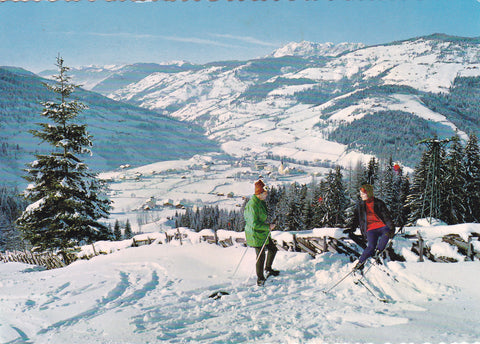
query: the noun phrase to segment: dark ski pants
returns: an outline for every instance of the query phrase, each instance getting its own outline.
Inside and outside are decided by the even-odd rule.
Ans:
[[[383,251],[388,243],[389,237],[389,229],[388,225],[383,227],[367,231],[367,246],[359,259],[359,263],[363,263],[365,260],[373,255],[376,249],[379,251]]]
[[[256,255],[257,259],[256,268],[256,274],[259,279],[264,279],[264,265],[266,270],[272,269],[272,265],[276,254],[278,249],[271,239],[269,241],[262,250],[262,247],[255,247]],[[265,253],[266,249],[268,252],[267,259],[265,265]]]

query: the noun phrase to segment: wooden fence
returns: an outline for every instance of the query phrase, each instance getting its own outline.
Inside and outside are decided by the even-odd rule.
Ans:
[[[304,252],[313,257],[326,252],[338,253],[346,255],[353,261],[359,258],[363,250],[364,246],[359,238],[336,238],[328,236],[319,237],[311,236],[303,236],[293,235],[293,241],[289,242],[280,242],[274,241],[279,250],[299,252]],[[480,234],[472,233],[467,243],[458,235],[452,234],[444,236],[442,240],[458,248],[458,252],[466,257],[466,260],[480,259],[480,252],[475,252],[473,244],[473,240],[479,240]],[[424,258],[437,262],[456,262],[457,260],[450,257],[438,257],[432,254],[430,248],[426,246],[424,241],[420,235],[415,236],[403,235],[404,238],[411,240],[411,251],[415,253],[419,256],[419,261],[424,261]],[[212,235],[207,235],[201,236],[200,241],[227,247],[237,244],[247,245],[244,238],[236,238],[232,237],[220,239],[215,233]],[[405,261],[404,257],[396,252],[390,245],[384,254],[392,260],[399,261]],[[178,232],[173,235],[166,234],[166,242],[173,240],[183,240],[187,238],[187,234]],[[152,240],[145,239],[135,243],[136,246],[150,244]]]
[[[0,253],[0,262],[17,262],[45,267],[46,269],[50,269],[59,268],[67,265],[57,256],[51,253],[37,253],[27,252],[16,251],[12,252]]]
[[[293,235],[293,242],[280,242],[274,241],[279,249],[285,251],[304,252],[315,258],[318,254],[329,252],[343,254],[348,256],[352,262],[359,258],[362,247],[360,241],[353,238],[337,238],[326,236],[321,237]],[[77,259],[75,255],[61,256],[55,255],[51,253],[38,253],[15,251],[13,252],[0,253],[0,262],[18,262],[40,266],[50,269],[64,267]],[[480,239],[480,234],[476,233],[472,233],[466,242],[459,235],[455,234],[444,235],[441,240],[457,248],[458,253],[464,255],[466,260],[480,259],[480,252],[476,252],[472,241]],[[435,262],[456,262],[456,259],[449,257],[435,256],[425,242],[419,233],[415,236],[402,235],[403,237],[412,241],[411,251],[415,253],[419,256],[419,261],[423,262],[425,258]],[[227,247],[237,244],[247,245],[244,238],[232,237],[219,239],[215,232],[215,235],[208,235],[200,237],[200,241],[211,243]],[[161,241],[148,237],[143,239],[133,239],[132,246],[136,247],[144,245],[150,245],[155,242],[162,243]],[[187,234],[181,233],[178,229],[174,234],[169,234],[165,233],[167,243],[173,240],[179,240],[181,244],[183,240],[187,239]],[[393,248],[389,247],[386,254],[393,260],[405,260],[402,256],[394,252]],[[92,245],[95,257],[97,254],[94,244]]]
[[[457,248],[459,254],[465,256],[465,260],[469,260],[472,261],[476,258],[480,260],[480,252],[476,252],[473,245],[474,239],[479,240],[480,234],[476,233],[471,233],[467,242],[463,239],[457,234],[449,234],[442,237],[442,241],[447,243]],[[457,259],[450,257],[438,256],[432,255],[430,247],[426,246],[424,240],[420,234],[421,233],[417,233],[416,240],[412,245],[412,252],[416,253],[419,257],[419,261],[423,262],[425,257],[430,260],[436,262],[457,262]]]

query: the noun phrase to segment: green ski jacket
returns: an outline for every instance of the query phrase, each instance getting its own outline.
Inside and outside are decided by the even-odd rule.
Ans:
[[[244,214],[244,218],[246,223],[245,228],[245,233],[246,237],[247,245],[253,247],[261,247],[265,244],[268,244],[268,236],[270,228],[269,224],[265,222],[267,218],[267,209],[266,202],[261,200],[254,194],[251,199],[247,203],[245,207]]]

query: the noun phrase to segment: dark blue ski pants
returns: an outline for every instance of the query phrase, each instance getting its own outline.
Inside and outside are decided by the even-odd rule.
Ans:
[[[378,251],[383,251],[388,243],[389,237],[388,232],[389,234],[389,229],[388,225],[383,227],[367,231],[367,246],[359,259],[359,262],[362,263],[368,258],[372,256],[377,248]]]

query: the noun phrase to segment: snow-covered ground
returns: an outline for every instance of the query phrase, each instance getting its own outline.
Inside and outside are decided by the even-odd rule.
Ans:
[[[191,232],[186,240],[164,243],[164,233],[151,234],[157,240],[151,245],[131,248],[128,241],[96,244],[98,251],[106,250],[113,253],[75,262],[64,268],[46,271],[27,265],[16,263],[0,264],[0,343],[303,343],[341,343],[345,342],[398,343],[480,342],[480,315],[479,262],[439,263],[417,262],[417,257],[408,253],[409,240],[396,236],[394,247],[406,257],[406,262],[387,262],[384,271],[374,265],[365,278],[376,293],[388,299],[389,303],[380,302],[349,277],[329,294],[322,293],[350,270],[353,264],[344,256],[327,252],[314,259],[303,253],[279,252],[274,264],[281,272],[280,276],[269,279],[264,287],[256,287],[254,272],[254,251],[238,245],[227,248],[199,242],[198,234]],[[409,228],[412,233],[419,230],[430,244],[435,244],[436,238],[448,232],[467,237],[470,232],[480,232],[480,225],[467,225]],[[313,234],[337,235],[340,231],[333,229],[316,229]],[[216,300],[208,296],[220,290],[230,293]],[[288,240],[289,233],[273,233],[277,240]]]

